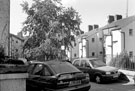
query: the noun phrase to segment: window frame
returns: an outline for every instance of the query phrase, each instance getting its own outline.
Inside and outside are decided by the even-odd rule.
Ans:
[[[129,36],[133,36],[133,29],[129,29]]]
[[[45,75],[45,74],[41,76],[52,76],[52,72],[51,71],[48,67],[44,65],[44,69],[43,67],[44,73],[46,72],[45,69],[47,69],[47,70],[50,75]]]
[[[41,72],[44,68],[44,65],[42,64],[35,64],[35,65],[31,74],[33,75],[37,75],[39,74],[35,74],[38,73],[40,70]],[[37,72],[34,73],[34,72],[36,69],[38,65],[42,65],[43,66],[42,69],[41,69]]]
[[[129,51],[129,57],[133,57],[133,51]]]
[[[83,67],[88,68],[86,67],[92,68],[87,59],[82,59],[80,62],[80,66]],[[84,62],[84,64],[82,66],[81,64]],[[89,65],[89,66],[88,67],[88,65]]]
[[[96,42],[95,41],[95,38],[92,38],[92,43]]]
[[[92,57],[96,56],[95,55],[95,52],[92,52]]]
[[[80,66],[80,61],[81,60],[77,59],[75,61],[74,59],[73,65],[76,66]],[[78,61],[78,65],[75,64],[76,61]]]

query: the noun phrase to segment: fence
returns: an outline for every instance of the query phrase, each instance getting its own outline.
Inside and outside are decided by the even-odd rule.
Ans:
[[[134,71],[135,71],[135,56],[131,57],[130,57],[127,55],[117,55],[115,58],[111,59],[110,63],[108,64],[110,65],[118,68],[123,69]]]

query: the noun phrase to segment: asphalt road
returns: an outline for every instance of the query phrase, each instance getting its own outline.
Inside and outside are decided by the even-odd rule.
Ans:
[[[135,86],[132,82],[128,81],[122,81],[118,80],[120,81],[115,81],[107,82],[102,84],[98,84],[94,82],[91,82],[91,89],[88,91],[135,91]]]

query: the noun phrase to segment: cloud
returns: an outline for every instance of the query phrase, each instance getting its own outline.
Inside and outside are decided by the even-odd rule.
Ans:
[[[70,6],[74,4],[75,2],[76,4],[76,0],[62,0],[62,4],[66,6]]]

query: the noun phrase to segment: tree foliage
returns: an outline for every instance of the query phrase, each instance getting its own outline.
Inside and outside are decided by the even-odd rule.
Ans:
[[[61,53],[61,45],[64,45],[66,49],[69,49],[69,47],[72,47],[72,41],[75,41],[74,36],[75,35],[79,35],[82,31],[81,32],[79,25],[80,27],[81,20],[79,15],[78,12],[71,7],[67,8],[63,7],[61,3],[61,0],[33,0],[33,3],[30,7],[28,3],[29,2],[24,2],[21,5],[26,14],[28,15],[26,20],[25,20],[23,24],[24,26],[22,30],[24,33],[28,33],[29,34],[29,38],[28,39],[25,43],[24,46],[24,50],[29,50],[29,53],[32,52],[31,54],[32,56],[33,50],[37,54],[45,56],[57,57],[61,54],[58,53]],[[37,50],[37,51],[35,50],[36,48]]]

